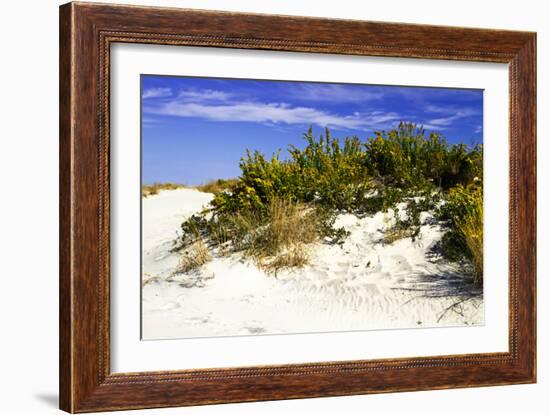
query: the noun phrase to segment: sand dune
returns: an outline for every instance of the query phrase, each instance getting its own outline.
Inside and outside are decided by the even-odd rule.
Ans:
[[[147,339],[338,331],[483,324],[483,300],[474,289],[463,284],[459,265],[441,262],[432,248],[442,235],[441,227],[424,212],[420,238],[414,243],[409,237],[390,244],[383,244],[384,229],[389,217],[381,213],[361,218],[351,214],[338,215],[336,226],[343,226],[352,233],[341,246],[321,242],[310,245],[311,263],[303,268],[279,272],[276,276],[268,275],[238,254],[220,257],[214,253],[214,259],[193,273],[172,275],[178,260],[178,253],[172,250],[182,221],[208,204],[213,196],[187,188],[162,192],[143,200],[143,336]]]

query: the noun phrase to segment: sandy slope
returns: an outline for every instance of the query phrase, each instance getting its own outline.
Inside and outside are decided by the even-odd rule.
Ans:
[[[147,198],[143,204],[143,273],[143,338],[162,338],[351,330],[483,324],[483,303],[481,297],[470,299],[471,292],[463,287],[456,265],[442,264],[431,249],[441,236],[441,228],[425,214],[420,239],[413,243],[409,237],[386,246],[381,240],[386,222],[383,213],[361,218],[346,213],[338,217],[336,226],[343,226],[352,233],[343,245],[315,244],[311,246],[311,265],[298,270],[280,272],[276,277],[266,274],[237,254],[226,257],[218,257],[191,275],[172,275],[179,255],[170,251],[182,220],[208,204],[212,195],[188,189],[178,189]]]
[[[200,212],[212,199],[213,195],[190,189],[178,189],[169,191],[163,190],[159,194],[142,199],[142,217],[143,281],[156,277],[166,278],[178,263],[178,255],[171,251],[180,232],[180,226],[183,221],[194,213]]]

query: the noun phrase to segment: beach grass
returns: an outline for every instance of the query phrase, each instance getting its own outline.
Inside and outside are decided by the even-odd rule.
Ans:
[[[208,262],[213,258],[208,249],[208,248],[202,239],[199,239],[190,246],[185,249],[182,253],[179,259],[178,264],[175,270],[173,274],[188,273],[200,267]]]
[[[215,180],[212,180],[198,186],[196,186],[196,189],[202,192],[216,194],[220,193],[228,189],[232,186],[237,183],[238,179],[219,179]]]
[[[146,198],[153,195],[157,195],[161,190],[173,190],[186,187],[182,184],[174,183],[155,183],[151,184],[142,186],[142,197]]]
[[[259,265],[269,270],[277,270],[281,268],[306,265],[308,258],[306,245],[320,239],[319,226],[319,219],[315,211],[303,204],[275,198],[269,205],[265,225],[259,224],[248,234],[252,236],[246,249],[247,254],[255,259]]]
[[[475,279],[479,284],[483,279],[483,211],[482,198],[477,198],[472,209],[458,222],[458,227],[464,238],[469,251],[471,261],[475,271]]]

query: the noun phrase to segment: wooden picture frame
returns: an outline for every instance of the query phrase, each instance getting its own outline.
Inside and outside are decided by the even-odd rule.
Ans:
[[[536,58],[536,34],[524,32],[280,16],[100,4],[70,3],[60,7],[60,408],[69,412],[83,412],[329,396],[528,383],[536,380]],[[109,90],[110,46],[116,42],[304,52],[505,63],[509,65],[510,144],[509,291],[509,352],[394,359],[293,364],[273,366],[135,373],[111,373],[110,362],[109,139]]]

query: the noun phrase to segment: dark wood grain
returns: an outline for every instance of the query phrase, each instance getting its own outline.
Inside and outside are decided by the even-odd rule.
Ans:
[[[60,407],[69,412],[78,412],[328,396],[535,382],[536,375],[535,272],[536,266],[536,69],[536,37],[534,33],[417,25],[199,11],[175,9],[72,3],[60,8]],[[117,42],[162,44],[418,58],[509,63],[510,72],[510,311],[509,352],[420,358],[308,363],[293,365],[137,373],[110,373],[109,303],[110,299],[109,198],[109,91],[110,45]]]
[[[72,386],[73,382],[72,357],[72,323],[71,319],[73,291],[71,287],[71,258],[72,252],[71,233],[71,161],[72,157],[71,152],[72,131],[71,124],[73,118],[71,105],[72,99],[71,77],[72,31],[72,21],[69,7],[60,8],[59,71],[60,82],[59,91],[60,112],[59,117],[60,145],[59,168],[60,172],[59,181],[60,194],[59,207],[59,235],[60,249],[59,268],[60,272],[59,295],[59,341],[60,357],[59,361],[60,385],[60,395],[59,399],[60,407],[68,411],[73,410]]]

